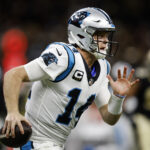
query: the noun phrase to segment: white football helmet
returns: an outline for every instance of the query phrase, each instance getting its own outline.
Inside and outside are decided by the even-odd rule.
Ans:
[[[112,34],[110,34],[109,41],[107,44],[107,49],[105,52],[100,50],[99,49],[98,42],[100,41],[93,39],[93,35],[98,32],[103,31],[109,32],[113,33],[115,30],[115,26],[107,13],[102,10],[98,8],[91,7],[87,7],[79,10],[74,13],[73,14],[70,18],[68,22],[68,40],[70,44],[76,45],[82,49],[87,51],[91,53],[96,56],[97,59],[104,58],[106,57],[106,55],[112,56],[114,55],[112,52],[112,45],[116,45],[116,48],[115,53],[116,53],[118,46],[118,42],[114,42],[110,40],[112,40]]]

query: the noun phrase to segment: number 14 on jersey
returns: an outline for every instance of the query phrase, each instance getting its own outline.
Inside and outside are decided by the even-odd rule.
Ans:
[[[70,99],[67,105],[66,105],[64,113],[58,115],[57,120],[56,118],[56,122],[66,125],[70,125],[69,124],[72,119],[71,116],[72,110],[73,112],[74,107],[78,101],[80,95],[82,90],[77,88],[75,88],[73,89],[68,92],[68,96]],[[83,105],[81,106],[77,109],[75,117],[77,121],[76,121],[75,125],[76,125],[79,119],[82,114],[89,106],[90,105],[91,105],[94,100],[96,95],[94,94],[92,94],[87,100],[87,102]]]

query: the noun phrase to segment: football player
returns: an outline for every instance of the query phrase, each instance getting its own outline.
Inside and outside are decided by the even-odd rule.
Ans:
[[[32,136],[29,142],[20,149],[27,150],[33,149],[38,150],[63,150],[66,139],[72,130],[77,124],[82,114],[94,101],[103,119],[109,124],[113,125],[117,122],[121,114],[124,99],[131,87],[138,82],[139,79],[132,81],[132,77],[134,73],[134,68],[128,77],[126,76],[127,68],[125,66],[122,74],[120,70],[118,70],[118,77],[115,82],[110,75],[110,63],[104,58],[107,56],[114,56],[113,47],[118,43],[112,41],[112,35],[115,30],[115,26],[106,12],[98,8],[89,7],[78,10],[71,16],[68,22],[68,36],[69,44],[58,42],[50,44],[37,60],[36,59],[23,66],[17,67],[7,72],[4,78],[4,94],[8,113],[4,125],[3,131],[9,139],[11,131],[11,136],[15,138],[14,129],[15,125],[18,125],[22,134],[24,133],[22,126],[20,122],[25,121],[32,126]],[[29,98],[26,104],[26,110],[25,117],[20,114],[18,110],[18,99],[20,88],[22,82],[34,82],[29,95]],[[108,85],[109,80],[113,91],[112,95],[109,91]]]

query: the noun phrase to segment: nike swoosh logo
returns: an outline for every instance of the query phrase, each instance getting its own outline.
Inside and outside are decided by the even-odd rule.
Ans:
[[[97,23],[102,21],[100,20],[96,20],[93,22],[97,22]]]
[[[56,50],[59,56],[63,55],[62,54],[62,53],[59,52],[57,48],[56,49]]]

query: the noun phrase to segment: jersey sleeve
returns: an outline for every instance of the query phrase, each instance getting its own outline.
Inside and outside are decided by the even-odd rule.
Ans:
[[[103,63],[102,63],[104,70],[103,74],[103,78],[100,88],[99,86],[99,90],[95,100],[95,105],[96,103],[97,108],[99,108],[106,104],[108,104],[108,102],[111,96],[111,91],[109,87],[109,81],[107,77],[106,77],[109,73],[110,75],[110,68],[111,70],[110,64],[107,60],[103,60]]]
[[[69,74],[73,67],[75,62],[74,55],[72,51],[67,45],[68,44],[58,43],[52,43],[54,44],[50,44],[46,49],[41,55],[41,56],[33,61],[33,62],[26,65],[25,64],[25,68],[28,74],[30,79],[33,80],[37,79],[37,76],[39,79],[48,77],[50,81],[59,81],[63,79]],[[40,72],[39,75],[35,75],[39,73],[37,72]],[[34,66],[34,65],[38,65],[39,66]]]
[[[103,81],[103,87],[102,85],[99,89],[99,91],[97,95],[95,101],[95,105],[96,103],[97,108],[99,108],[106,104],[108,104],[108,102],[110,98],[111,94],[110,95],[110,91],[108,87],[108,80],[104,80],[106,81]]]
[[[51,45],[47,47],[47,48],[41,55],[38,59],[38,61],[37,61],[39,65],[43,70],[45,72],[49,75],[50,79],[50,80],[54,81],[57,77],[67,69],[68,65],[68,57],[67,52],[62,45],[55,44],[51,44]]]
[[[28,77],[31,82],[35,81],[49,78],[49,77],[42,69],[39,65],[37,61],[39,60],[37,59],[34,60],[24,65],[24,67],[27,73]]]
[[[109,62],[105,59],[105,63],[104,63],[107,73],[106,71],[107,75],[110,74],[111,67]]]

